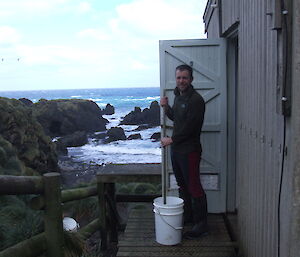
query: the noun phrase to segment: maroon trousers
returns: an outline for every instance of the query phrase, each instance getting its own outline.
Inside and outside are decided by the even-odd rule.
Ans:
[[[175,177],[180,190],[189,193],[192,198],[196,198],[203,197],[205,194],[200,179],[200,170],[199,170],[201,158],[201,152],[192,152],[188,154],[184,154],[173,151],[171,151],[171,157],[172,165]]]

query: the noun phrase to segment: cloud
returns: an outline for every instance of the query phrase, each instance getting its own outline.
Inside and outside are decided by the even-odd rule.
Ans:
[[[0,45],[9,45],[17,43],[20,39],[21,37],[18,31],[12,27],[8,26],[1,26],[0,29]]]
[[[77,11],[88,11],[89,7],[87,2],[82,2],[77,5],[77,1],[67,0],[11,0],[9,1],[0,1],[0,14],[4,14],[4,17],[8,18],[10,17],[12,18],[17,17],[22,19],[27,18],[35,19],[36,17],[46,15],[50,15],[54,13],[68,12],[72,12],[77,9]]]
[[[88,28],[90,29],[86,29],[77,33],[77,36],[84,38],[84,37],[99,40],[108,40],[112,37],[107,33],[105,32],[101,29]]]
[[[199,15],[201,12],[201,5],[198,0],[189,0],[188,2],[180,0],[136,0],[116,6],[115,15],[106,21],[105,26],[89,28],[81,31],[76,35],[83,39],[93,39],[95,44],[97,44],[97,51],[108,51],[112,48],[116,59],[111,59],[106,61],[117,63],[121,61],[119,59],[135,60],[134,65],[128,65],[134,69],[138,67],[144,69],[148,66],[147,63],[158,63],[158,46],[159,40],[167,39],[199,38],[204,36],[201,32],[202,21]]]
[[[150,70],[150,66],[158,66],[159,40],[166,39],[200,38],[205,36],[201,32],[202,21],[199,15],[201,12],[201,5],[198,0],[190,0],[186,2],[175,0],[135,0],[128,3],[116,6],[116,11],[115,16],[107,20],[105,26],[91,28],[81,31],[77,34],[80,38],[93,39],[97,45],[96,51],[100,53],[112,51],[106,62],[111,63],[116,66],[121,65],[126,72],[141,70]]]
[[[130,63],[131,69],[136,70],[147,70],[148,68],[148,66],[138,60],[131,60]]]
[[[90,3],[86,2],[80,2],[77,8],[77,10],[81,13],[86,13],[92,10]]]
[[[147,34],[150,36],[156,36],[165,38],[169,37],[176,38],[182,38],[182,34],[184,34],[188,37],[190,36],[195,37],[195,32],[200,30],[202,22],[199,18],[199,11],[201,7],[198,0],[181,1],[175,0],[136,0],[126,4],[119,5],[116,9],[119,17],[111,23],[113,28],[119,27],[118,28],[123,30],[127,28],[132,31],[141,33],[143,35]]]
[[[95,49],[85,49],[78,47],[73,47],[61,45],[47,45],[37,46],[21,45],[17,45],[16,49],[23,63],[29,65],[52,65],[63,66],[68,65],[73,66],[80,65],[93,65],[103,63],[103,60],[109,59],[111,55],[109,52],[105,52],[95,51]]]
[[[17,18],[28,19],[24,22],[19,22],[18,27],[2,21],[10,21],[0,17],[1,23],[11,25],[0,27],[0,49],[5,46],[7,55],[14,59],[21,58],[17,65],[23,69],[22,76],[27,76],[29,82],[31,77],[37,79],[45,73],[50,87],[52,80],[57,82],[61,79],[60,85],[67,84],[63,82],[64,76],[68,77],[68,84],[74,77],[73,86],[96,86],[98,80],[107,87],[113,84],[117,86],[129,85],[134,86],[150,85],[159,86],[159,40],[166,39],[204,38],[201,16],[205,1],[193,0],[186,1],[178,0],[135,0],[115,6],[114,10],[102,8],[103,3],[99,1],[81,0],[12,0],[10,1],[0,1],[0,12],[7,16],[13,14],[11,21],[15,24]],[[42,37],[36,24],[42,21],[45,22]],[[12,74],[13,69],[7,65],[6,74]],[[41,19],[42,15],[47,15],[47,19]]]

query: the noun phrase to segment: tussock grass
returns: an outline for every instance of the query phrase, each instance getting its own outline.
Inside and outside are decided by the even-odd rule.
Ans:
[[[31,237],[43,231],[43,220],[41,211],[36,211],[32,210],[26,206],[26,202],[28,201],[29,197],[15,196],[1,196],[0,199],[0,251],[15,244]]]
[[[92,196],[84,199],[70,202],[64,204],[63,209],[64,213],[68,216],[73,217],[76,221],[89,220],[94,219],[98,216],[99,212],[99,208],[98,199],[96,196]]]
[[[77,233],[72,232],[64,231],[64,237],[65,245],[64,250],[65,248],[64,256],[67,257],[81,257],[85,251],[86,250],[85,246],[85,242],[83,238]]]
[[[161,191],[161,184],[147,183],[119,183],[117,184],[116,185],[116,189],[117,193],[126,194],[159,194]]]

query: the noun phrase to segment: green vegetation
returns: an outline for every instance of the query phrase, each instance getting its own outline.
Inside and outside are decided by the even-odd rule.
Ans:
[[[27,207],[26,203],[29,201],[30,197],[28,196],[1,196],[0,199],[0,251],[15,244],[19,242],[29,238],[36,234],[40,233],[43,229],[42,211],[34,211]]]
[[[122,194],[144,194],[146,195],[151,194],[160,194],[161,192],[161,184],[147,183],[118,183],[120,184],[116,184],[116,192]]]
[[[84,199],[70,202],[64,204],[63,209],[65,216],[69,216],[72,217],[81,224],[86,223],[94,219],[98,216],[99,210],[98,198],[96,196],[92,196]]]
[[[49,171],[58,171],[57,158],[55,150],[55,146],[52,142],[50,137],[46,136],[42,127],[33,115],[31,108],[26,106],[21,102],[15,99],[11,99],[0,97],[0,174],[13,175],[36,175],[43,174]]]
[[[14,148],[10,142],[6,140],[0,135],[0,175],[22,175],[26,173],[26,169],[25,166],[22,161],[20,161]]]

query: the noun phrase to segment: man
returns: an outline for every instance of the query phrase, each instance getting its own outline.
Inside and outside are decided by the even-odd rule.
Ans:
[[[202,187],[200,180],[199,168],[200,164],[202,150],[200,141],[200,137],[205,111],[205,102],[201,95],[196,92],[192,85],[193,77],[193,71],[191,67],[187,65],[181,65],[176,68],[175,74],[176,80],[176,87],[174,91],[175,97],[174,103],[171,108],[166,97],[162,97],[160,103],[167,117],[173,121],[174,125],[172,137],[162,137],[161,142],[163,148],[171,144],[171,159],[173,169],[179,189],[179,195],[184,201],[184,224],[193,222],[192,230],[185,233],[184,237],[188,239],[194,239],[208,233],[207,218],[207,204],[206,195]]]

